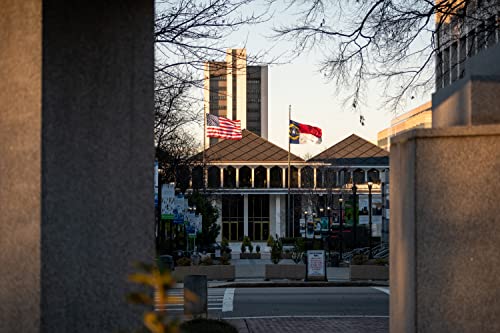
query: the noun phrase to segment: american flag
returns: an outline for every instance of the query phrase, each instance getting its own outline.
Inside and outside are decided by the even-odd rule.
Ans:
[[[207,114],[207,124],[206,131],[208,137],[219,138],[225,139],[238,140],[242,139],[241,123],[239,120],[233,121],[223,117],[219,117],[211,114]]]

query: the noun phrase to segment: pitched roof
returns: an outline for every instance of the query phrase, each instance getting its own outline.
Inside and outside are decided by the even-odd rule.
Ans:
[[[326,162],[333,163],[337,165],[389,165],[389,152],[354,134],[350,135],[350,136],[317,155],[308,160],[312,162]]]
[[[248,130],[244,129],[242,132],[242,140],[223,140],[212,146],[206,149],[205,153],[206,161],[209,162],[265,162],[284,162],[288,161],[288,151],[283,149],[261,137]],[[290,159],[293,161],[298,161],[303,162],[303,159],[291,153]],[[195,156],[196,159],[202,159],[202,153],[200,153]]]

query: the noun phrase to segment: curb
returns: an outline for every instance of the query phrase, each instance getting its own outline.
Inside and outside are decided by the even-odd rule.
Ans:
[[[389,287],[389,281],[355,281],[333,282],[332,281],[326,282],[306,282],[280,281],[275,282],[241,282],[223,283],[215,285],[210,286],[210,288],[255,288],[278,287],[370,287],[374,286],[381,287]]]

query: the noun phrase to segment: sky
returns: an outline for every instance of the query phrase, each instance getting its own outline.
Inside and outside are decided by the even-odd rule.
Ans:
[[[269,131],[268,140],[283,148],[288,150],[288,110],[290,104],[292,109],[292,120],[321,128],[323,133],[323,144],[310,144],[292,145],[291,152],[302,157],[308,155],[313,156],[339,142],[352,134],[357,135],[376,144],[378,132],[389,126],[391,121],[396,115],[391,109],[384,108],[380,84],[370,83],[365,94],[365,103],[355,110],[350,105],[346,105],[337,86],[332,82],[327,82],[318,71],[322,55],[319,50],[314,51],[294,59],[289,63],[281,64],[271,64],[268,71],[269,79],[269,102],[268,106],[269,114]],[[294,43],[283,41],[277,42],[268,38],[271,34],[272,26],[294,19],[290,16],[282,14],[278,8],[270,21],[256,26],[246,27],[234,33],[227,41],[227,45],[236,48],[245,47],[250,55],[268,51],[270,59],[291,50],[295,47]],[[408,111],[430,100],[431,95],[422,97],[418,96],[412,100],[405,101],[402,111]],[[360,122],[360,114],[365,118],[364,127]]]

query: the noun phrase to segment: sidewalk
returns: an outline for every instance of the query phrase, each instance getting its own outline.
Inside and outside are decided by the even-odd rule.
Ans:
[[[385,333],[389,331],[389,317],[357,317],[353,318],[345,317],[334,317],[330,318],[316,317],[282,317],[284,318],[246,319],[225,319],[237,328],[239,333],[266,333],[270,332],[277,333],[303,332],[326,333]]]

